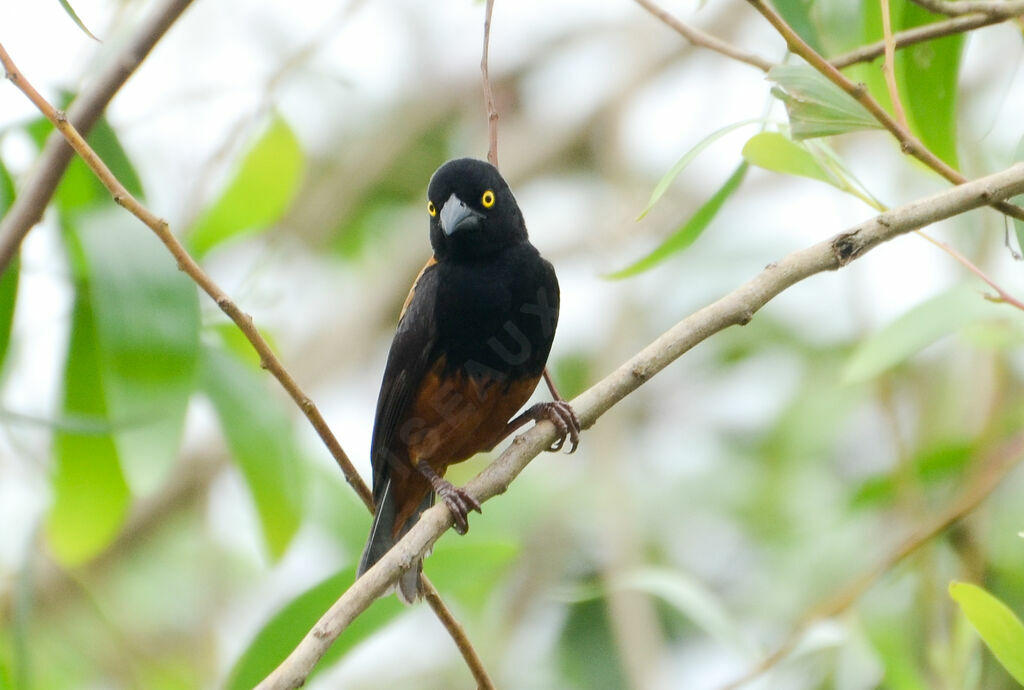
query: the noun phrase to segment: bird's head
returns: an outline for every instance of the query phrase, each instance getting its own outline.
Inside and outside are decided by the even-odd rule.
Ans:
[[[527,232],[520,209],[506,182],[495,167],[484,161],[462,158],[446,162],[433,175],[429,183],[427,209],[430,219],[430,239],[436,257],[440,260],[449,258],[456,260],[481,257],[527,240]]]

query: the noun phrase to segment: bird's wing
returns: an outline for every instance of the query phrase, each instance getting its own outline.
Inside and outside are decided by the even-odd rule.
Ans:
[[[432,258],[418,276],[403,307],[398,327],[391,346],[379,394],[371,445],[371,462],[373,470],[373,494],[375,505],[379,504],[393,469],[393,462],[408,462],[404,454],[396,456],[394,450],[401,425],[405,423],[410,406],[427,372],[434,364],[437,332],[433,314],[438,290],[436,263]]]

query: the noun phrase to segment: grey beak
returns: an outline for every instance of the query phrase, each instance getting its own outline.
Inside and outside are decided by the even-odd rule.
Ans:
[[[446,236],[450,236],[457,231],[474,227],[478,227],[483,214],[469,207],[453,193],[444,204],[440,211],[440,222],[442,230]]]

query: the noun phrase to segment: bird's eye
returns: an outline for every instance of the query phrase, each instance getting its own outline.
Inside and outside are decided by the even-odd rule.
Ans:
[[[487,190],[482,194],[481,202],[484,208],[491,208],[495,203],[495,193],[491,190]]]
[[[427,208],[428,212],[431,217],[435,217],[437,214],[437,210],[435,206],[432,201],[428,201]]]

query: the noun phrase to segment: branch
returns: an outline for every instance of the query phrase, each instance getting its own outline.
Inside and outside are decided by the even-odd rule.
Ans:
[[[893,39],[890,6],[889,0],[880,0],[880,7],[882,20],[884,51],[883,72],[896,120],[903,129],[909,130],[909,125],[900,97],[895,75],[895,44]]]
[[[482,75],[482,80],[485,104],[488,120],[489,144],[487,158],[490,163],[497,168],[498,164],[497,152],[498,122],[499,117],[496,107],[490,82],[488,62],[489,58],[489,51],[490,31],[494,0],[487,0],[485,10],[482,57],[480,67]]]
[[[785,40],[790,50],[804,59],[813,67],[856,100],[897,139],[903,152],[913,156],[954,184],[963,184],[967,178],[943,161],[932,152],[917,138],[893,118],[871,95],[864,84],[855,84],[805,42],[765,0],[747,0],[751,5],[766,18]],[[992,202],[993,207],[1006,214],[1024,221],[1024,209],[1003,201]]]
[[[256,328],[250,315],[242,311],[202,269],[172,233],[168,224],[145,208],[120,182],[63,113],[54,109],[22,75],[0,43],[0,60],[7,78],[19,88],[54,125],[67,141],[111,193],[115,201],[152,229],[175,258],[179,268],[207,293],[238,327],[260,356],[260,366],[276,378],[305,415],[341,469],[346,479],[371,513],[374,509],[372,495],[312,400],[306,395],[283,366]],[[427,577],[422,576],[424,588],[430,595],[429,604],[454,640],[481,688],[487,689],[493,686],[468,638]]]
[[[133,37],[120,53],[72,103],[67,116],[78,131],[88,134],[112,98],[133,73],[171,26],[191,4],[192,0],[167,0],[140,24]],[[60,133],[56,132],[49,137],[29,179],[19,191],[14,202],[0,223],[0,276],[4,273],[27,233],[40,219],[73,155],[73,151]]]
[[[1019,3],[1006,2],[1004,7],[1013,8],[1009,11],[964,16],[928,24],[899,32],[893,35],[893,42],[897,49],[922,42],[955,34],[965,33],[975,29],[1003,22],[1024,12],[1024,7]],[[872,60],[883,54],[885,49],[885,41],[877,41],[828,60],[838,70],[857,63]]]
[[[877,564],[840,589],[827,599],[813,607],[799,619],[794,628],[779,647],[743,676],[721,688],[721,690],[736,690],[772,668],[789,655],[812,624],[819,620],[834,617],[852,606],[869,587],[882,575],[975,509],[1024,458],[1024,435],[1017,435],[995,451],[994,456],[968,486],[951,502],[947,508],[919,527]]]
[[[916,233],[948,254],[996,291],[996,296],[985,295],[985,298],[991,301],[1005,303],[1024,311],[1024,303],[1006,291],[976,265],[948,244],[932,237],[924,232],[919,231]]]
[[[1019,163],[1002,172],[964,184],[873,217],[832,238],[786,256],[778,262],[768,265],[758,276],[712,304],[687,317],[572,402],[584,428],[591,427],[601,415],[695,345],[727,327],[747,323],[760,308],[790,286],[820,272],[839,269],[885,241],[943,219],[1024,192],[1024,163]],[[338,599],[281,665],[257,687],[261,690],[275,690],[301,687],[311,669],[348,625],[423,555],[453,523],[447,507],[440,504],[424,512],[414,527],[380,560]],[[542,422],[516,438],[500,456],[465,486],[466,491],[482,503],[506,490],[528,463],[555,440],[555,428],[548,422]]]
[[[706,48],[766,72],[775,64],[760,57],[737,48],[710,34],[686,25],[650,0],[635,0],[639,5],[685,38],[693,45]]]
[[[1015,15],[1024,14],[1024,2],[1017,0],[1010,2],[999,0],[990,1],[982,0],[960,0],[953,2],[946,0],[911,0],[916,4],[934,13],[950,16],[958,16],[978,13],[988,15],[999,15],[1010,11]]]

